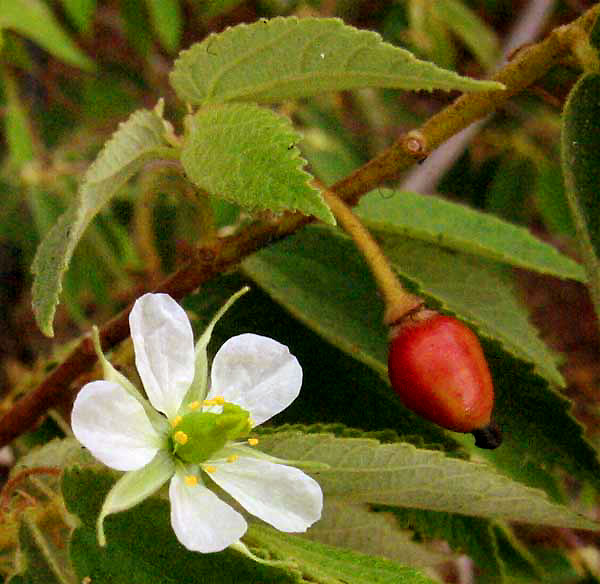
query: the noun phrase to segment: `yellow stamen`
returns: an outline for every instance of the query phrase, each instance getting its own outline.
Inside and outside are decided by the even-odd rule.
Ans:
[[[199,401],[195,401],[188,404],[188,408],[192,410],[195,410],[199,408],[201,404]]]
[[[216,472],[217,468],[215,466],[209,465],[205,465],[202,467],[204,471],[208,473],[212,473]]]
[[[226,402],[225,401],[224,397],[221,396],[217,396],[213,398],[214,402],[218,405],[222,405]]]
[[[239,456],[234,454],[229,456],[228,455],[227,459],[226,459],[228,463],[232,463],[236,461],[239,457]]]
[[[182,418],[182,416],[176,416],[171,422],[172,427],[174,428],[181,422]]]
[[[196,486],[198,482],[198,478],[196,476],[192,475],[186,475],[184,479],[186,485],[192,487]]]
[[[249,438],[247,441],[250,446],[256,446],[259,442],[260,441],[256,438]]]
[[[188,441],[188,435],[186,434],[182,431],[178,431],[174,434],[173,438],[177,443],[181,445],[185,445]]]

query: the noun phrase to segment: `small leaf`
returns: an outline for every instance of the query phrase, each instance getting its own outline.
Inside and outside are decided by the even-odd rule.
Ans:
[[[152,25],[162,45],[169,53],[173,53],[178,48],[183,27],[181,11],[179,0],[146,0],[146,4],[149,12]]]
[[[41,243],[34,259],[32,270],[35,275],[33,287],[33,307],[38,325],[44,334],[53,336],[52,322],[62,286],[62,278],[72,256],[74,249],[86,228],[95,215],[105,206],[120,187],[149,160],[158,158],[165,153],[167,145],[163,120],[155,111],[141,110],[134,113],[126,122],[122,123],[84,175],[78,195]]]
[[[61,0],[61,2],[67,15],[81,33],[85,33],[89,31],[96,8],[97,0]]]
[[[251,25],[242,24],[218,34],[211,34],[202,42],[181,53],[170,76],[171,83],[179,98],[189,103],[198,105],[234,101],[277,102],[288,99],[306,97],[329,91],[339,91],[367,87],[381,87],[414,90],[433,89],[472,91],[498,90],[504,88],[500,83],[470,79],[439,68],[433,64],[416,59],[410,52],[384,42],[377,33],[357,29],[345,25],[340,19],[279,17],[268,21],[264,19]]]
[[[318,191],[308,183],[310,175],[301,168],[305,163],[295,145],[301,139],[288,119],[269,110],[255,105],[231,104],[202,110],[187,118],[185,143],[182,149],[181,162],[188,176],[193,183],[212,194],[251,210],[268,209],[275,211],[296,210],[334,224],[334,219]]]
[[[298,563],[305,575],[301,582],[312,582],[319,584],[434,584],[431,580],[412,568],[405,567],[385,559],[368,556],[344,549],[336,548],[310,541],[304,538],[276,531],[266,526],[252,525],[248,532],[247,539],[252,543],[267,547],[279,557],[291,559]]]
[[[445,457],[442,453],[418,449],[411,445],[399,443],[381,444],[374,440],[341,438],[325,435],[280,432],[261,437],[260,449],[268,454],[282,459],[321,462],[329,465],[329,469],[316,472],[307,471],[315,477],[326,496],[343,497],[347,502],[380,504],[463,514],[469,516],[492,518],[536,524],[600,530],[600,524],[574,512],[563,506],[552,503],[542,491],[525,486],[497,473],[486,465]]]
[[[20,99],[15,82],[10,74],[4,69],[2,78],[6,99],[5,122],[5,134],[11,160],[15,165],[20,166],[31,161],[35,156],[34,152],[33,139],[26,108]]]
[[[585,274],[581,266],[548,244],[536,238],[525,228],[514,225],[495,216],[434,196],[427,196],[409,192],[397,192],[380,189],[362,198],[355,212],[377,232],[393,234],[434,243],[442,247],[469,253],[519,267],[563,278],[571,278],[581,281],[585,280]]]
[[[0,29],[9,29],[37,43],[57,58],[69,64],[85,70],[93,70],[94,66],[92,61],[82,52],[78,48],[61,27],[50,10],[45,3],[38,0],[0,0]]]
[[[600,133],[598,129],[598,120],[600,116],[600,74],[595,73],[582,76],[570,93],[564,108],[561,143],[562,149],[562,164],[568,200],[575,226],[583,260],[589,279],[591,295],[595,306],[596,314],[600,319],[600,215],[598,211],[600,204]]]
[[[458,0],[438,0],[430,7],[436,14],[467,46],[485,68],[492,68],[499,55],[499,47],[498,40],[493,30],[488,27],[474,12]]]

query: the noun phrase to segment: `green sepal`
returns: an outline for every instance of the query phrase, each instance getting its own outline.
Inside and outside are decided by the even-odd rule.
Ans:
[[[211,338],[213,330],[216,324],[236,301],[250,290],[250,287],[245,286],[230,297],[224,305],[220,308],[197,341],[195,348],[195,374],[194,379],[183,402],[184,407],[188,404],[195,401],[203,401],[207,395],[208,383],[208,363],[207,348]]]
[[[98,543],[102,546],[106,545],[103,523],[107,515],[127,510],[138,504],[156,492],[175,473],[175,463],[173,457],[165,450],[160,450],[149,464],[138,470],[127,472],[118,480],[106,496],[96,523]]]

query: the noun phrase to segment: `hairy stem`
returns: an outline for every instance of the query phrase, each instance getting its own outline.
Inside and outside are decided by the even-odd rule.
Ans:
[[[384,322],[388,325],[395,323],[408,313],[423,305],[423,300],[407,292],[400,283],[383,252],[373,237],[347,205],[333,192],[324,190],[325,199],[336,218],[353,240],[365,259],[374,277],[385,304],[385,311]]]

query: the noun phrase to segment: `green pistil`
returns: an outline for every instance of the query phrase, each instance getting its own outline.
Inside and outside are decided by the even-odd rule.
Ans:
[[[172,431],[171,438],[174,454],[183,461],[198,464],[207,460],[216,452],[224,447],[228,442],[248,434],[251,428],[250,414],[242,408],[233,404],[224,403],[222,413],[217,414],[209,412],[192,412],[183,416],[181,420]]]

